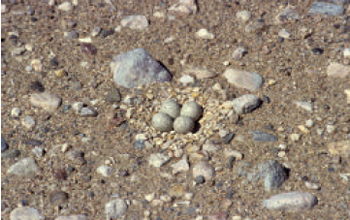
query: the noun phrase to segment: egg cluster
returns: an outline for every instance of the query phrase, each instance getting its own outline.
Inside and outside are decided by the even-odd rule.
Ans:
[[[177,133],[185,134],[193,131],[195,127],[195,123],[201,116],[203,112],[203,108],[197,103],[193,101],[187,102],[181,107],[175,100],[171,99],[166,99],[163,103],[160,108],[160,112],[155,114],[152,119],[152,124],[155,129],[159,131],[166,132],[170,131],[174,129]]]

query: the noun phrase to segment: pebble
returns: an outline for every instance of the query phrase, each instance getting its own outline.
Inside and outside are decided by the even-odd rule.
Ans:
[[[226,158],[232,157],[236,158],[238,160],[242,160],[243,158],[243,154],[235,150],[233,150],[225,148],[224,153]]]
[[[305,181],[305,183],[304,183],[307,189],[316,190],[320,190],[321,187],[315,183],[309,182],[310,181]]]
[[[175,39],[175,37],[171,36],[169,38],[168,36],[165,40],[164,38],[164,43],[168,44],[169,43],[173,42]]]
[[[195,127],[195,123],[192,118],[185,116],[181,116],[176,118],[173,125],[174,129],[177,133],[184,134],[186,134],[193,131]]]
[[[298,8],[295,6],[289,5],[281,11],[276,17],[276,23],[279,24],[285,23],[290,21],[299,20],[300,18],[300,16],[297,10]]]
[[[55,76],[59,78],[61,78],[65,76],[66,74],[67,76],[67,73],[63,67],[62,69],[56,70],[54,72]]]
[[[24,127],[30,130],[33,129],[36,124],[34,120],[31,116],[24,116],[26,117],[22,118],[21,122]]]
[[[184,103],[181,109],[180,114],[182,116],[186,116],[191,118],[195,121],[196,121],[202,116],[203,112],[203,108],[198,103],[194,101],[192,101]]]
[[[2,136],[1,138],[1,153],[6,152],[4,151],[8,150],[8,146],[4,138]]]
[[[44,154],[44,149],[40,147],[36,146],[33,150],[32,148],[32,153],[33,153],[35,157],[42,157]]]
[[[153,59],[151,55],[142,48],[137,48],[133,50],[116,56],[111,60],[110,66],[113,76],[113,78],[116,84],[128,88],[132,88],[137,87],[143,84],[148,84],[154,82],[161,82],[170,81],[172,77],[171,75],[160,63]]]
[[[115,32],[115,30],[113,29],[110,29],[106,30],[102,30],[101,35],[101,37],[105,38],[109,36],[114,34]]]
[[[324,51],[323,49],[319,48],[315,47],[317,48],[313,48],[312,50],[313,54],[318,55],[322,55]]]
[[[188,164],[187,158],[185,155],[183,158],[176,163],[171,165],[171,166],[173,169],[173,173],[174,175],[181,172],[186,172],[188,171],[190,167],[189,166],[189,162]]]
[[[233,59],[240,60],[247,52],[247,50],[245,48],[241,47],[238,48],[233,52],[232,57]]]
[[[153,13],[153,16],[157,18],[165,18],[166,17],[166,13],[158,11],[157,11]]]
[[[21,153],[19,150],[15,149],[10,149],[8,150],[3,153],[1,153],[1,157],[4,158],[8,158],[13,159],[19,156]]]
[[[232,106],[236,113],[239,114],[243,114],[251,112],[255,109],[259,107],[261,103],[261,100],[256,96],[252,94],[247,94],[233,100],[232,102]]]
[[[81,51],[86,54],[95,55],[97,54],[97,48],[93,45],[89,43],[81,43]]]
[[[343,50],[343,54],[344,58],[349,59],[350,59],[350,48],[346,48]]]
[[[43,66],[41,60],[37,59],[33,59],[31,62],[31,65],[35,71],[36,72],[40,72],[38,73],[42,72],[43,68]]]
[[[236,135],[232,133],[229,133],[227,134],[223,137],[222,136],[222,140],[225,144],[229,144],[234,137]]]
[[[200,162],[195,165],[194,164],[193,171],[193,177],[203,176],[204,177],[206,181],[211,180],[215,177],[215,171],[212,165],[211,165],[204,161],[200,161]]]
[[[243,10],[236,13],[236,18],[244,23],[248,22],[251,18],[251,16],[252,16],[250,12],[246,10]]]
[[[9,9],[6,5],[7,4],[1,4],[1,14],[6,13],[10,10]]]
[[[347,66],[339,63],[333,62],[327,67],[327,73],[328,77],[345,78],[349,75],[350,75],[350,66]]]
[[[156,113],[152,118],[152,126],[158,131],[164,132],[171,131],[173,128],[173,119],[168,114],[164,113]]]
[[[32,158],[27,157],[18,161],[18,162],[14,164],[7,170],[7,174],[13,174],[17,176],[21,176],[30,177],[38,172],[39,168],[36,163],[34,159]]]
[[[23,54],[26,50],[25,47],[19,47],[17,48],[16,48],[11,51],[11,55],[14,56],[19,56]]]
[[[82,102],[75,102],[74,104],[73,102],[72,108],[75,112],[79,114],[84,106],[84,103]]]
[[[73,5],[69,2],[65,2],[61,3],[59,6],[58,4],[58,9],[66,12],[71,11],[73,9]]]
[[[196,79],[202,80],[200,79],[206,79],[215,77],[217,74],[214,72],[204,68],[191,67],[193,68],[186,69],[180,74],[184,75],[188,74],[189,75],[193,75],[197,78]]]
[[[318,203],[317,199],[314,195],[307,193],[296,192],[298,191],[295,192],[279,194],[275,195],[268,199],[263,200],[263,206],[271,210],[280,210],[294,212],[305,211],[310,209]]]
[[[347,97],[347,104],[350,104],[350,87],[349,89],[345,89],[344,92]]]
[[[329,152],[333,155],[346,156],[344,157],[350,156],[350,140],[342,140],[344,141],[333,142],[329,143],[327,147],[328,147]]]
[[[170,157],[161,153],[153,153],[155,154],[151,154],[149,158],[149,165],[153,166],[154,167],[158,168],[162,166],[168,162],[169,162],[170,158]]]
[[[336,129],[337,128],[333,125],[326,125],[325,128],[326,126],[326,131],[329,133],[333,133]]]
[[[101,27],[97,26],[95,26],[92,31],[91,34],[92,37],[94,37],[98,36],[101,32],[102,28],[101,30]]]
[[[60,216],[54,219],[57,220],[88,220],[87,216],[85,215],[72,215],[68,216]]]
[[[151,202],[153,199],[154,201],[155,195],[155,193],[149,193],[151,194],[146,194],[144,198],[145,198],[146,201]]]
[[[193,77],[189,75],[185,75],[181,76],[179,80],[182,84],[186,85],[189,84],[193,84],[195,81]]]
[[[120,199],[115,199],[117,200],[113,200],[105,204],[105,208],[106,216],[107,220],[114,219],[118,219],[122,217],[126,212],[128,207],[124,200]]]
[[[283,29],[278,32],[278,36],[283,38],[286,39],[290,39],[291,38],[291,34],[287,31],[285,30],[287,29]]]
[[[197,4],[195,0],[179,0],[179,2],[175,4],[168,9],[168,11],[171,11],[177,13],[181,13],[190,15],[191,14],[196,14],[197,10]]]
[[[195,34],[195,35],[197,38],[210,40],[215,38],[214,34],[210,33],[207,29],[202,29],[198,30]]]
[[[64,37],[65,37],[69,39],[78,39],[79,37],[79,33],[76,31],[71,31],[69,32],[64,32]]]
[[[313,104],[309,102],[297,101],[295,103],[297,106],[298,107],[307,111],[312,112],[313,112]]]
[[[102,165],[97,168],[97,173],[98,173],[104,176],[104,177],[108,177],[112,175],[114,171],[115,170],[111,167],[104,165]]]
[[[217,146],[212,143],[210,142],[212,141],[206,141],[206,143],[202,146],[202,150],[208,152],[214,153],[220,150],[222,148],[218,146]]]
[[[227,68],[223,74],[224,76],[230,84],[232,84],[236,87],[246,89],[250,91],[256,91],[261,89],[264,80],[263,80],[262,76],[257,73],[253,72],[248,72],[230,68],[228,70]]]
[[[267,28],[267,25],[263,22],[257,21],[251,24],[246,26],[245,28],[245,32],[247,33],[258,34],[262,32],[263,30]]]
[[[196,184],[203,184],[205,181],[205,179],[203,175],[198,175],[200,176],[195,177],[195,180]]]
[[[306,127],[310,128],[313,127],[314,123],[314,121],[310,119],[306,120],[306,124],[305,122]]]
[[[290,139],[292,142],[296,142],[300,140],[301,136],[300,134],[294,133],[292,134],[290,134]]]
[[[278,138],[275,136],[262,131],[252,131],[252,136],[253,134],[252,140],[258,142],[268,142],[272,141],[273,142],[278,141]]]
[[[54,191],[49,194],[49,200],[51,204],[56,205],[61,205],[62,203],[66,203],[68,201],[69,195],[69,194],[63,191],[59,190],[55,191]]]
[[[330,15],[334,16],[336,15],[340,15],[344,13],[344,9],[343,6],[324,2],[314,2],[308,12],[310,14],[315,14]]]
[[[31,95],[30,100],[31,104],[34,106],[40,107],[49,112],[53,112],[61,105],[62,99],[56,95],[51,93],[45,92],[41,93],[36,93]]]
[[[121,25],[122,27],[126,27],[132,29],[141,30],[146,28],[149,26],[149,22],[145,16],[143,15],[131,15],[126,17],[121,20]]]
[[[34,208],[26,206],[22,207],[19,207],[14,209],[10,214],[10,220],[44,220],[45,218],[46,217],[42,216],[38,210]]]
[[[98,114],[96,111],[87,107],[83,107],[80,111],[80,116],[85,117],[96,117]]]

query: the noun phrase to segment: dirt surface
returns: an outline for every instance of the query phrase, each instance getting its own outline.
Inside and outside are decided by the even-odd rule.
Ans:
[[[164,12],[178,1],[143,0],[137,1],[111,0],[116,9],[111,11],[111,6],[103,1],[82,1],[69,12],[58,10],[59,0],[53,7],[41,1],[28,0],[13,4],[8,1],[3,1],[9,8],[8,12],[2,14],[1,35],[1,134],[11,149],[19,149],[19,157],[1,158],[1,199],[3,203],[2,219],[9,219],[10,212],[20,204],[35,208],[49,220],[63,215],[86,214],[91,219],[105,219],[104,206],[116,194],[130,203],[124,219],[143,219],[147,210],[151,212],[150,219],[192,219],[217,213],[226,213],[232,216],[255,219],[350,219],[349,182],[341,178],[340,173],[349,173],[349,161],[346,156],[330,154],[327,147],[329,143],[349,139],[350,112],[344,91],[350,87],[349,78],[327,78],[327,67],[330,62],[344,63],[342,49],[349,47],[349,8],[342,16],[307,15],[313,1],[289,1],[290,5],[297,5],[300,17],[298,21],[275,25],[275,16],[288,5],[287,1],[198,1],[199,11],[194,15],[180,15],[173,12],[174,20],[152,16],[155,11]],[[147,85],[133,89],[125,89],[114,84],[109,66],[113,56],[139,47],[143,48],[163,64],[173,75],[173,80],[169,83]],[[151,126],[151,118],[159,109],[160,103],[168,98],[177,98],[181,104],[190,99],[194,99],[204,107],[204,115],[200,122],[201,127],[198,133],[185,135],[155,132]],[[174,175],[170,166],[180,159],[175,153],[182,149],[186,155],[189,145],[202,146],[206,140],[212,141],[222,149],[209,154],[209,161],[217,170],[214,180],[194,186],[191,171]],[[289,177],[280,188],[271,192],[265,191],[262,182],[252,184],[237,174],[238,167],[245,162],[259,163],[273,158],[290,169]],[[273,195],[291,191],[310,192],[318,198],[318,204],[309,211],[293,213],[266,210],[262,205],[263,200]],[[89,37],[95,25],[107,30],[116,28],[123,17],[134,14],[143,14],[150,20],[150,26],[142,31],[125,28],[106,37],[99,35],[92,38],[92,43],[97,49],[97,55],[83,53],[79,40],[65,37],[64,32],[77,31],[80,38]],[[249,92],[261,97],[266,96],[271,100],[251,113],[229,118],[220,112],[222,103]],[[260,73],[266,81],[259,92],[251,92],[231,86],[221,74],[229,67]],[[43,89],[62,97],[62,105],[52,115],[30,104],[29,95]],[[26,157],[34,157],[40,169],[33,179],[7,175],[6,170],[17,161]],[[145,200],[145,195],[155,193],[155,198],[168,194],[177,186],[183,186],[183,193],[193,193],[190,204],[174,206],[177,202],[186,200],[182,196],[160,206],[153,206]],[[218,74],[215,78],[199,80],[187,86],[179,82],[181,72],[190,67],[206,68]],[[238,22],[236,12],[246,9],[252,13],[251,23],[263,18],[267,28],[260,33],[246,33],[245,28],[249,23]],[[78,101],[93,106],[98,113],[98,117],[81,117],[67,107]],[[278,142],[257,143],[251,140],[251,131],[265,131],[279,137]],[[151,167],[148,163],[149,154],[160,152],[171,156],[171,160],[160,168]],[[228,160],[224,154],[224,149],[235,149],[244,155],[243,161],[235,161],[232,169],[226,166]],[[135,135],[145,133],[153,147],[140,150],[134,147]],[[216,36],[213,40],[196,39],[194,33],[204,27]],[[27,140],[38,140],[46,153],[41,157],[35,157],[32,152],[35,145]],[[95,170],[105,163],[116,171],[109,177],[104,177]],[[247,48],[247,54],[240,60],[231,59],[232,52],[240,46]],[[236,135],[229,144],[223,143],[219,134],[220,128]],[[295,101],[311,101],[315,107],[312,113],[297,107]],[[29,115],[37,122],[32,130],[26,129],[21,123],[22,118]],[[52,201],[50,194],[58,190],[68,193],[68,199]],[[121,101],[110,103],[106,97],[110,92],[120,90]],[[27,70],[34,58],[42,61],[43,71]],[[11,53],[14,49],[25,45],[32,45],[33,49],[17,56]],[[303,133],[298,127],[310,119],[315,122],[308,133]],[[306,177],[320,186],[320,190],[309,190],[304,183]],[[283,28],[291,32],[292,38],[281,40],[277,33]],[[69,157],[73,151],[81,151],[84,155],[84,161]],[[300,34],[302,27],[313,31],[305,40]],[[63,68],[68,73],[59,79],[53,71]],[[11,117],[11,111],[15,106],[21,110],[20,117]],[[117,121],[108,122],[108,115],[114,112],[119,113]],[[137,100],[129,106],[122,101],[129,95]],[[73,147],[63,154],[60,146],[67,142]],[[213,87],[217,82],[223,87],[224,94],[214,91]],[[173,140],[172,147],[164,150],[161,146],[169,140]],[[301,134],[300,141],[291,141],[290,134]],[[285,155],[280,154],[279,144],[286,145]],[[334,125],[335,131],[329,133],[326,129],[327,125]],[[170,35],[176,39],[170,43],[163,43]],[[313,48],[322,48],[322,54],[313,53]],[[36,12],[30,16],[27,6],[31,6]],[[269,53],[264,53],[264,45],[270,49]],[[230,61],[230,66],[222,65],[224,61]],[[170,174],[169,178],[164,178],[164,173]],[[191,167],[196,162],[190,160]],[[225,208],[225,203],[233,203]]]

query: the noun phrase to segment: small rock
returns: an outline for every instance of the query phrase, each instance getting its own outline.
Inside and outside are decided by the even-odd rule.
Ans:
[[[225,144],[229,144],[234,137],[236,135],[232,133],[229,133],[225,135],[222,139],[222,140]]]
[[[79,37],[79,33],[76,31],[71,31],[69,32],[64,32],[64,37],[65,37],[69,39],[78,39]]]
[[[203,184],[205,181],[205,179],[203,175],[200,175],[196,177],[195,180],[196,184]]]
[[[267,28],[267,25],[263,22],[257,21],[251,24],[246,26],[245,28],[245,32],[247,33],[258,34],[260,33]]]
[[[56,70],[54,72],[55,76],[59,78],[60,78],[64,77],[67,73],[63,67],[62,69]]]
[[[121,20],[121,26],[126,27],[131,29],[135,29],[140,30],[147,28],[149,26],[149,22],[145,16],[143,15],[131,15],[126,17]]]
[[[247,50],[245,48],[241,47],[238,48],[233,52],[232,57],[233,59],[240,60],[247,52]]]
[[[271,198],[263,200],[263,207],[264,205],[267,209],[276,210],[281,210],[295,212],[303,211],[308,210],[315,206],[318,202],[317,198],[313,195],[308,193],[294,192],[290,192],[292,193],[285,193],[276,195],[271,197]]]
[[[31,116],[25,116],[21,121],[22,125],[28,129],[30,130],[33,129],[36,124],[34,120]]]
[[[346,94],[347,98],[347,104],[350,104],[350,87],[349,89],[345,89],[344,92]]]
[[[308,12],[310,14],[318,14],[327,15],[331,15],[335,16],[336,15],[340,15],[344,13],[344,9],[343,6],[333,4],[329,3],[321,2],[314,2]]]
[[[32,151],[32,152],[35,156],[36,157],[42,157],[44,154],[44,149],[40,147],[36,146]]]
[[[310,128],[313,127],[314,123],[314,121],[310,119],[308,119],[305,124],[306,126],[306,127]]]
[[[63,3],[58,6],[58,9],[63,11],[67,12],[73,9],[73,5],[69,2],[65,2]]]
[[[117,200],[113,200],[105,204],[105,209],[106,215],[108,220],[111,219],[118,219],[123,216],[126,212],[128,207],[127,208],[127,204],[123,201],[125,200],[119,199],[115,199]]]
[[[214,153],[221,149],[220,147],[215,145],[212,143],[210,142],[212,141],[206,141],[206,143],[202,146],[202,150],[208,152]]]
[[[333,125],[326,125],[326,131],[329,133],[333,133],[335,131],[336,127]]]
[[[111,71],[113,75],[113,78],[116,84],[128,88],[132,88],[137,87],[143,84],[148,84],[154,82],[161,82],[170,81],[172,77],[170,73],[162,66],[157,61],[153,59],[151,55],[141,48],[138,48],[131,51],[118,55],[114,57],[110,64]]]
[[[297,11],[297,7],[295,6],[289,5],[279,13],[276,17],[276,23],[279,24],[285,23],[290,21],[299,20],[300,18],[300,16],[298,12]]]
[[[12,109],[11,112],[11,116],[14,117],[19,117],[21,113],[21,110],[18,108],[16,107]]]
[[[84,153],[82,151],[78,150],[74,150],[70,152],[67,156],[67,158],[73,162],[74,162],[81,165],[86,164],[86,160],[84,158]]]
[[[225,149],[224,151],[225,157],[232,157],[232,156],[236,158],[238,160],[242,160],[243,158],[243,154],[237,151],[228,149]]]
[[[290,139],[292,142],[296,142],[300,140],[301,136],[300,134],[295,133],[290,135]]]
[[[97,173],[98,173],[104,176],[104,177],[108,177],[112,175],[114,171],[115,170],[111,167],[104,165],[102,165],[97,168]]]
[[[255,109],[259,107],[261,103],[261,100],[256,96],[252,94],[247,94],[233,100],[232,103],[233,108],[237,114],[243,114],[251,112]]]
[[[274,141],[272,142],[278,141],[278,138],[275,136],[271,134],[266,133],[262,131],[252,131],[253,136],[252,140],[258,142],[265,142]]]
[[[338,63],[333,62],[328,66],[327,70],[327,74],[329,77],[344,78],[350,75],[350,66],[348,66]]]
[[[155,193],[149,193],[151,194],[146,194],[145,197],[144,197],[146,201],[151,202],[155,197]]]
[[[199,176],[203,176],[204,177],[206,181],[213,179],[215,175],[215,171],[213,167],[211,165],[204,161],[200,161],[200,162],[196,164],[193,168],[193,177],[195,178]]]
[[[162,166],[167,163],[170,159],[171,158],[161,153],[154,153],[156,154],[151,154],[149,160],[149,165],[153,166],[154,167],[158,168]]]
[[[35,71],[36,72],[41,73],[43,69],[43,66],[41,60],[37,59],[33,59],[31,62],[31,65]]]
[[[9,9],[6,5],[7,4],[1,4],[1,14],[6,13],[10,10]]]
[[[207,29],[201,29],[195,33],[195,35],[197,38],[210,40],[215,38],[214,34],[210,33]]]
[[[250,12],[246,10],[244,10],[237,12],[236,17],[236,18],[244,23],[248,22],[251,18],[251,14]]]
[[[81,38],[80,37],[79,42],[88,44],[89,45],[90,43],[90,46],[92,42],[92,38],[89,36],[90,37]]]
[[[207,69],[202,68],[198,68],[194,67],[195,68],[191,68],[187,69],[180,74],[184,75],[188,74],[190,75],[194,75],[197,79],[201,80],[202,79],[206,79],[215,77],[217,74],[214,72]]]
[[[72,106],[72,108],[75,112],[79,114],[84,106],[84,103],[82,102],[75,102]]]
[[[19,207],[14,209],[10,214],[10,220],[44,220],[45,218],[46,217],[42,216],[38,210],[34,208],[26,206],[22,207]]]
[[[85,215],[72,215],[68,216],[60,216],[54,219],[57,220],[88,220],[87,216]]]
[[[168,11],[178,13],[188,14],[188,15],[192,14],[196,14],[197,10],[197,5],[196,0],[179,0],[179,3],[175,4],[168,9]]]
[[[295,104],[299,107],[307,111],[312,112],[313,112],[313,104],[309,102],[296,101]]]
[[[344,141],[332,142],[328,144],[328,148],[329,152],[333,155],[345,156],[346,157],[350,156],[350,140],[342,140]]]
[[[114,29],[109,29],[107,30],[103,30],[101,33],[101,37],[105,38],[109,36],[114,34],[115,33]]]
[[[157,11],[153,13],[153,16],[157,18],[165,18],[166,17],[166,13],[158,11]]]
[[[349,59],[350,59],[350,48],[345,48],[343,51],[344,58]]]
[[[25,47],[18,47],[20,48],[16,48],[11,51],[11,55],[14,56],[19,56],[23,54],[26,50]]]
[[[80,112],[80,116],[85,117],[96,117],[98,114],[96,111],[87,107],[83,107]]]
[[[185,155],[181,160],[176,163],[171,165],[171,166],[173,169],[173,173],[174,175],[181,172],[187,172],[189,169],[189,165],[188,163],[187,158]]]
[[[179,80],[182,84],[186,85],[187,84],[193,84],[195,82],[194,78],[189,75],[183,75]]]
[[[2,136],[1,138],[1,153],[6,152],[4,151],[8,150],[8,146],[4,138]]]
[[[54,191],[49,194],[49,200],[52,205],[61,205],[62,203],[66,203],[68,201],[69,195],[69,194],[63,191],[59,190],[55,191]]]
[[[92,37],[95,37],[100,34],[101,30],[102,30],[101,27],[97,26],[95,26],[92,31],[91,34]]]
[[[318,185],[314,183],[308,181],[304,181],[306,182],[304,183],[306,187],[307,188],[313,190],[319,190],[321,187]]]
[[[317,48],[313,48],[312,50],[313,54],[318,55],[322,55],[324,51],[323,49],[319,48],[315,47]]]
[[[291,34],[287,31],[284,29],[283,29],[278,32],[278,36],[283,38],[286,39],[290,39],[291,38]]]
[[[96,55],[97,53],[97,48],[93,45],[89,43],[81,43],[81,49],[83,53],[92,55]]]
[[[7,174],[13,174],[17,176],[21,176],[30,177],[34,175],[38,172],[39,168],[36,163],[34,159],[29,157],[27,158],[21,159],[21,160],[14,164],[7,170]]]
[[[232,84],[237,87],[240,88],[246,89],[250,91],[256,91],[262,88],[263,80],[262,76],[257,73],[251,72],[247,72],[235,69],[229,68],[223,74],[230,84]]]
[[[56,95],[51,93],[45,92],[41,93],[36,93],[31,95],[30,101],[33,106],[41,107],[42,108],[46,111],[51,112],[53,112],[61,105],[62,99]]]

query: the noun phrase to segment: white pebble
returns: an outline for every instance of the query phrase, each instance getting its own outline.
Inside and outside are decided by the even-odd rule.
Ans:
[[[21,110],[18,108],[16,107],[12,109],[11,112],[11,116],[14,117],[19,117],[21,113]]]
[[[236,16],[238,20],[242,21],[244,23],[250,20],[251,18],[251,14],[250,12],[246,10],[242,10],[242,11],[237,12]]]
[[[201,29],[195,33],[195,35],[197,38],[206,39],[213,39],[215,38],[214,34],[210,33],[208,30],[204,29]]]
[[[350,48],[345,48],[343,52],[344,56],[344,58],[350,58]]]

